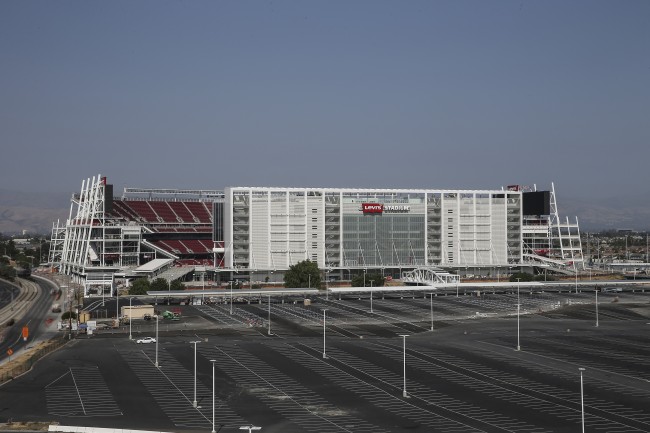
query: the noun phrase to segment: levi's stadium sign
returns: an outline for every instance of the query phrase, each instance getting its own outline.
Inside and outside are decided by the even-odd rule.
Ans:
[[[384,208],[383,204],[375,203],[363,203],[362,206],[363,213],[382,213]]]
[[[406,205],[386,205],[378,203],[362,203],[362,210],[364,214],[374,214],[376,213],[381,214],[385,212],[391,213],[410,212],[410,206]]]

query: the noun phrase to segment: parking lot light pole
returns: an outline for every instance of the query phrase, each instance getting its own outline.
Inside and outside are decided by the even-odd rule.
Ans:
[[[370,308],[371,308],[370,312],[373,313],[373,293],[372,289],[374,280],[370,280]]]
[[[229,281],[230,289],[230,315],[234,314],[233,313],[233,295],[232,288],[233,280]]]
[[[323,358],[325,359],[327,358],[326,351],[326,309],[321,310],[323,311]]]
[[[129,340],[132,340],[132,297],[130,297],[129,300]]]
[[[520,352],[520,278],[517,278],[517,346],[516,350]]]
[[[458,275],[456,279],[456,296],[458,299],[459,295],[459,284],[460,276]]]
[[[196,383],[197,379],[197,367],[196,363],[197,359],[197,344],[201,341],[191,341],[190,344],[194,344],[194,390],[193,407],[197,407],[196,387],[197,387]]]
[[[433,320],[434,322],[433,313],[433,293],[430,293],[430,303],[431,321],[431,331],[435,330],[434,329],[434,327]]]
[[[211,358],[210,362],[212,363],[212,429],[211,433],[216,433],[215,428],[215,364],[216,360]]]
[[[159,340],[158,335],[159,319],[159,315],[155,315],[156,319],[156,344],[155,363],[155,367],[159,368],[158,357],[158,350]]]
[[[581,402],[581,419],[582,433],[586,432],[585,431],[584,410],[584,401],[583,380],[583,371],[585,371],[585,368],[580,367],[579,369],[580,373],[580,380]]]
[[[599,313],[598,306],[599,308],[598,301],[598,290],[596,287],[595,291],[596,303],[596,327],[599,327]]]
[[[403,397],[407,398],[408,396],[406,388],[406,348],[405,343],[406,339],[409,335],[402,334],[399,336],[403,337]]]
[[[238,429],[243,430],[248,430],[249,433],[253,433],[251,432],[254,431],[261,430],[261,427],[257,426],[250,425],[246,426],[242,426]]]
[[[270,295],[268,295],[268,335],[272,335],[271,330],[271,308]]]

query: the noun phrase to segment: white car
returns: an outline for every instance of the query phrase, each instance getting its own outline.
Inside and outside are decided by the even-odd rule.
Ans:
[[[146,337],[136,340],[137,345],[138,344],[155,343],[156,341],[156,339],[152,337]]]

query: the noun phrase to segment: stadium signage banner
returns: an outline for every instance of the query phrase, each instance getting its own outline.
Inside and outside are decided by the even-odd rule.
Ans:
[[[383,204],[375,203],[363,203],[362,205],[362,209],[364,214],[369,213],[379,213],[379,214],[383,213],[383,208],[384,208]]]
[[[362,210],[364,214],[381,214],[385,212],[390,213],[401,213],[410,212],[410,206],[406,205],[386,205],[378,203],[362,203]]]

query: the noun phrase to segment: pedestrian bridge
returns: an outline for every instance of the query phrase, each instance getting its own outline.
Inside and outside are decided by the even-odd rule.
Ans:
[[[457,284],[461,281],[459,275],[450,273],[441,269],[432,267],[422,267],[409,271],[403,272],[401,278],[405,285],[420,285],[431,286],[445,284]]]

